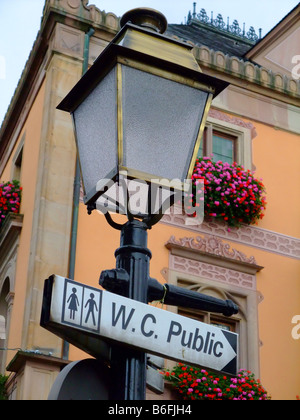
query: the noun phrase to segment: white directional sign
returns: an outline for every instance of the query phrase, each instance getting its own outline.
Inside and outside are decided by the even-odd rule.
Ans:
[[[232,374],[237,374],[237,357],[238,335],[234,333],[185,317],[105,291],[87,286],[59,276],[52,276],[48,281],[47,293],[44,293],[44,299],[41,325],[53,332],[59,331],[61,336],[70,329],[83,333],[89,336],[120,343],[151,353],[188,364],[197,365]],[[49,280],[51,292],[49,295]]]

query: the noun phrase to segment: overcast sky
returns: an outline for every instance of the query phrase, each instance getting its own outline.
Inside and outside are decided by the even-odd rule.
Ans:
[[[45,1],[41,0],[0,0],[0,124],[1,124],[30,52],[38,31]],[[268,32],[300,2],[293,0],[202,0],[197,2],[197,14],[203,7],[210,17],[212,10],[215,18],[220,12],[225,22],[230,17],[230,25],[235,18],[242,28],[245,21],[247,32],[250,26],[254,27],[257,33],[261,27],[263,36]],[[94,4],[101,10],[115,13],[118,17],[134,7],[150,7],[158,10],[165,15],[169,23],[184,23],[189,11],[193,10],[193,0],[180,0],[176,2],[172,0],[90,0],[88,4]]]

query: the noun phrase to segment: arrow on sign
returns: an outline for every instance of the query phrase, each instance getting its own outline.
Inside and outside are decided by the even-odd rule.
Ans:
[[[238,335],[234,333],[185,317],[105,291],[87,286],[59,276],[51,276],[45,283],[43,307],[41,321],[42,326],[96,357],[95,350],[99,353],[99,346],[96,341],[100,339],[108,343],[117,342],[150,353],[167,358],[224,372],[235,375],[237,373]]]

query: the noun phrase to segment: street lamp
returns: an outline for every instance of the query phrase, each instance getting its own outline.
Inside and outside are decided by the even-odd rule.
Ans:
[[[203,74],[192,53],[190,45],[165,36],[167,21],[163,15],[151,9],[135,9],[128,12],[122,17],[120,31],[78,83],[57,108],[72,113],[84,190],[84,201],[90,213],[95,207],[96,201],[107,193],[112,184],[120,184],[125,178],[146,183],[150,187],[154,185],[182,193],[192,173],[211,102],[228,84],[220,80]],[[115,223],[108,212],[104,212],[107,220],[114,228],[121,230],[121,245],[116,251],[116,269],[102,271],[99,283],[108,290],[145,303],[157,298],[164,299],[165,303],[209,310],[231,315],[239,310],[231,301],[222,301],[199,294],[161,285],[155,280],[149,278],[149,265],[151,253],[147,246],[147,231],[162,216],[152,215],[150,206],[147,214],[139,214],[134,218],[128,207],[123,209],[129,220],[123,225]],[[111,365],[112,373],[119,376],[112,399],[145,399],[146,355],[141,352],[123,349],[113,345]]]
[[[167,22],[163,15],[151,9],[135,9],[126,13],[121,20],[121,30],[94,63],[88,71],[60,104],[57,108],[72,113],[75,130],[84,190],[84,201],[90,209],[112,183],[123,177],[154,183],[181,191],[185,189],[185,180],[191,177],[210,105],[213,98],[226,87],[227,83],[203,74],[191,51],[193,46],[165,36],[161,33],[166,30]]]

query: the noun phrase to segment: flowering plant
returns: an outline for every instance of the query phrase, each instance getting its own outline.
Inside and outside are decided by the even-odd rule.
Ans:
[[[238,227],[242,224],[253,224],[258,220],[263,218],[266,205],[265,188],[261,180],[256,179],[250,170],[245,170],[242,166],[235,163],[231,164],[220,161],[214,162],[208,157],[197,159],[192,176],[193,190],[193,197],[190,201],[195,202],[196,194],[202,194],[199,200],[204,200],[204,215],[223,220],[230,226]],[[196,186],[200,184],[200,189]],[[203,186],[204,188],[204,198],[203,195]]]
[[[5,219],[10,212],[17,213],[19,212],[21,197],[21,193],[22,189],[20,186],[19,181],[13,180],[12,182],[0,183],[0,227],[1,227]]]
[[[165,378],[178,392],[180,397],[185,400],[271,400],[270,396],[268,396],[266,391],[262,386],[259,380],[255,379],[254,374],[249,371],[244,370],[240,370],[237,377],[230,377],[221,373],[209,372],[204,369],[189,366],[179,363],[171,371],[167,370],[163,373]]]

